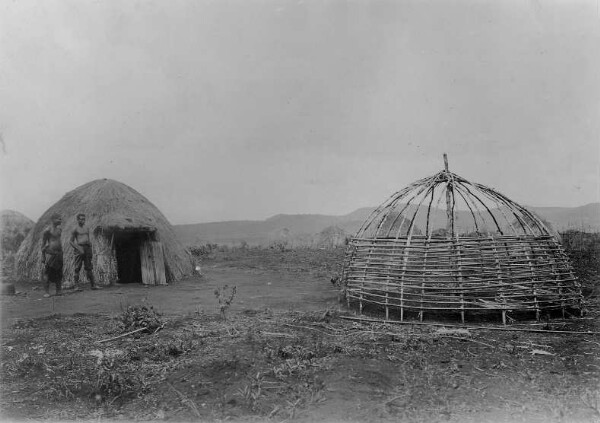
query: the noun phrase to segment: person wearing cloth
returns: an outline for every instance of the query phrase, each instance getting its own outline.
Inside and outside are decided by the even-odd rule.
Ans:
[[[54,283],[56,288],[56,296],[62,295],[62,289],[63,255],[61,240],[62,229],[61,226],[62,220],[60,214],[54,213],[51,217],[51,225],[43,232],[42,239],[42,246],[41,248],[43,268],[43,277],[45,293],[44,296],[46,298],[50,296],[49,289],[50,283]]]
[[[70,245],[74,248],[75,258],[75,265],[74,282],[76,290],[82,290],[79,286],[79,276],[82,265],[90,282],[92,291],[93,290],[101,289],[95,283],[93,272],[92,257],[92,251],[90,231],[89,227],[86,224],[86,217],[84,213],[79,213],[77,216],[77,220],[78,224],[73,231],[71,236]]]

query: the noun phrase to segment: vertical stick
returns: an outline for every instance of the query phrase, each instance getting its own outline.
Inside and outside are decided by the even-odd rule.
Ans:
[[[446,236],[453,236],[453,219],[451,203],[451,195],[452,185],[450,179],[447,183],[446,194],[447,217],[447,221],[446,230],[448,235]]]
[[[447,156],[444,152],[445,173],[447,173],[446,192],[446,201],[447,221],[446,230],[448,234],[452,237],[454,236],[454,220],[452,204],[453,190],[452,178],[449,173]]]
[[[539,321],[540,319],[540,310],[537,298],[537,292],[535,280],[535,273],[529,250],[534,254],[535,254],[530,244],[525,250],[527,260],[529,265],[531,277],[532,284],[532,288],[534,300],[534,305],[536,316],[536,320]]]
[[[492,235],[489,236],[493,248],[494,258],[495,259],[497,279],[499,284],[502,284],[501,271],[500,262],[498,257],[498,253],[495,241]],[[503,304],[502,309],[502,321],[505,326],[506,324],[506,310]],[[499,286],[500,296],[503,302],[504,302],[503,288]]]
[[[409,236],[404,247],[403,262],[400,284],[400,321],[403,321],[404,313],[404,281],[407,265],[409,251],[409,247],[411,242],[411,238]]]
[[[565,305],[563,291],[562,283],[559,279],[558,285],[559,293],[561,300],[561,308],[562,318],[565,319]]]
[[[346,294],[346,301],[348,309],[350,309],[350,295]]]
[[[351,239],[346,250],[345,256],[345,260],[342,271],[341,279],[341,283],[344,287],[345,291],[346,301],[348,309],[350,308],[350,297],[349,293],[348,280],[350,271],[350,267],[355,257],[357,248],[356,247],[354,239]]]
[[[364,278],[361,284],[361,289],[359,297],[359,314],[362,315],[363,306],[363,302],[364,284]]]
[[[369,251],[367,255],[367,258],[366,263],[364,268],[363,277],[361,283],[361,288],[359,298],[359,314],[362,315],[363,307],[363,299],[364,295],[365,285],[367,274],[367,270],[370,264],[371,256],[374,246],[373,241],[371,241],[371,243],[369,247]]]
[[[560,245],[554,238],[549,241],[549,245],[551,248],[552,253],[551,256],[551,268],[557,284],[559,297],[560,298],[562,317],[564,320],[565,316],[565,306],[562,283],[560,279],[560,267],[556,260],[556,252],[561,253]]]
[[[384,286],[385,292],[385,319],[389,321],[389,296],[390,274],[390,266],[389,262],[383,265],[387,267],[385,283],[385,288]]]
[[[386,278],[385,293],[385,319],[389,321],[389,287],[390,279],[389,270]]]
[[[422,270],[423,278],[421,288],[421,295],[420,308],[419,317],[420,321],[423,321],[424,315],[424,307],[423,300],[424,302],[425,288],[424,290],[426,278],[427,263],[428,253],[430,241],[429,235],[425,243],[425,248],[423,266],[423,272]]]
[[[459,283],[460,294],[461,312],[461,321],[464,325],[465,321],[465,307],[464,303],[463,282],[462,266],[461,253],[460,246],[458,242],[458,235],[454,241],[455,250],[457,262],[457,267]]]

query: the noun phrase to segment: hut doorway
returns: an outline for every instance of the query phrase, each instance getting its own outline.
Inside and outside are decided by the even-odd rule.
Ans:
[[[153,232],[142,231],[128,232],[115,232],[114,237],[114,246],[117,265],[117,270],[118,278],[120,283],[138,283],[150,285],[166,284],[166,279],[162,243],[156,241]]]

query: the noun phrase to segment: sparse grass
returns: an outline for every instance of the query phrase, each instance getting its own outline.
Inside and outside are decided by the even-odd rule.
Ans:
[[[248,421],[346,421],[469,422],[502,420],[551,422],[592,421],[599,419],[600,338],[591,336],[481,331],[461,332],[441,331],[436,328],[354,323],[338,319],[335,312],[284,312],[265,309],[223,317],[207,313],[163,317],[148,306],[124,309],[114,317],[93,315],[53,316],[19,322],[2,332],[0,407],[8,419],[103,420]],[[335,267],[344,250],[272,251],[258,259],[252,249],[231,254],[227,265],[277,271],[326,273]],[[598,330],[597,319],[573,319],[554,323],[556,329]],[[154,330],[100,344],[96,343],[120,335],[128,328],[144,327],[150,322],[165,328],[159,332]],[[210,258],[208,265],[224,265],[223,257]],[[597,304],[590,303],[591,317],[599,315]],[[583,279],[584,286],[594,286],[594,278]]]
[[[96,350],[98,359],[96,363],[96,377],[92,393],[95,401],[113,403],[115,400],[138,395],[143,395],[147,388],[147,383],[145,379],[145,375],[137,372],[126,358],[120,357],[120,354],[113,354],[109,351],[103,351]]]
[[[564,248],[572,263],[576,275],[579,279],[582,286],[584,296],[593,301],[600,301],[600,233],[589,233],[577,231],[568,231],[561,234]]]
[[[196,252],[198,258],[202,260],[203,266],[215,266],[232,267],[244,269],[250,269],[291,272],[296,273],[308,273],[329,278],[340,271],[345,249],[341,247],[330,249],[297,248],[291,249],[265,248],[230,248],[223,250],[215,247],[210,249],[204,247],[191,250]]]
[[[249,383],[242,388],[238,389],[238,393],[246,402],[252,411],[257,411],[258,402],[261,397],[263,390],[264,376],[258,371],[255,377],[251,375],[248,377]]]
[[[237,314],[225,322],[216,316],[184,316],[170,319],[164,330],[143,336],[122,338],[105,345],[94,342],[122,331],[120,319],[85,315],[26,321],[5,332],[2,346],[2,409],[17,413],[19,405],[41,404],[45,414],[60,415],[65,419],[91,417],[101,409],[103,418],[152,419],[157,416],[179,420],[198,419],[210,421],[248,417],[311,421],[322,407],[332,407],[340,419],[352,413],[369,421],[438,421],[479,411],[509,409],[526,417],[532,413],[543,413],[552,421],[560,421],[560,416],[595,416],[598,411],[598,397],[593,395],[598,382],[598,355],[600,344],[557,335],[510,333],[448,333],[431,328],[396,327],[382,324],[357,324],[333,318],[327,322],[321,320],[322,313],[259,313],[250,317]],[[543,349],[554,354],[549,356],[532,354],[535,349]],[[21,417],[37,417],[28,410]],[[363,408],[354,410],[357,400]]]

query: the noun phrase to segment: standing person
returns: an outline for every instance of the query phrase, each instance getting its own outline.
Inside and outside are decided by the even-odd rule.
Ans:
[[[62,220],[60,214],[54,213],[51,217],[51,226],[46,229],[43,233],[41,250],[42,256],[42,262],[44,267],[43,272],[43,277],[45,293],[44,298],[50,297],[49,288],[50,283],[55,283],[56,295],[58,296],[62,295],[62,282],[63,260],[63,254],[61,240],[62,229],[61,226]]]
[[[82,290],[79,286],[79,275],[82,265],[91,284],[91,288],[93,291],[101,288],[95,284],[93,272],[92,259],[92,251],[90,231],[89,227],[85,224],[86,218],[85,213],[78,213],[77,218],[78,226],[76,226],[71,235],[70,244],[74,249],[75,257],[74,281],[76,290]]]

